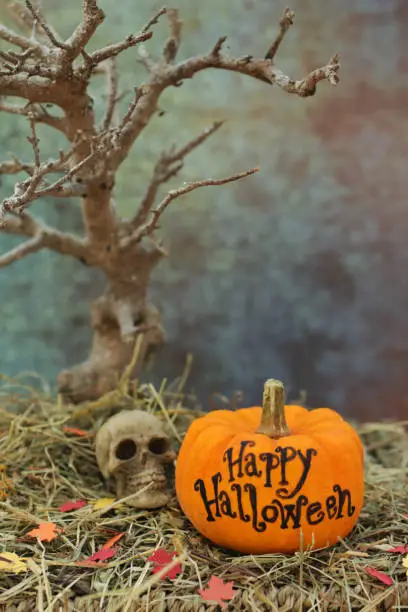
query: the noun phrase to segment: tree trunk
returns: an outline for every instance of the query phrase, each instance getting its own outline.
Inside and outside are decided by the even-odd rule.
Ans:
[[[164,342],[164,332],[159,311],[147,301],[147,291],[152,269],[158,258],[146,253],[139,252],[111,261],[109,269],[105,270],[108,277],[108,286],[106,292],[91,305],[91,323],[93,331],[93,338],[89,358],[82,363],[60,373],[58,379],[58,391],[66,402],[77,403],[97,399],[106,393],[116,388],[119,378],[132,359],[138,335],[142,333],[143,337],[131,378],[138,377],[147,357],[160,345]]]

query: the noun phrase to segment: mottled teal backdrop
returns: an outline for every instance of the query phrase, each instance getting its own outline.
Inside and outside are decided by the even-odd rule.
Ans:
[[[309,406],[330,405],[348,416],[365,419],[408,416],[408,160],[408,1],[400,0],[292,0],[297,19],[279,53],[278,66],[295,78],[326,62],[337,51],[341,58],[341,83],[336,89],[324,82],[315,97],[304,100],[236,74],[209,70],[165,94],[160,105],[167,113],[154,119],[134,148],[117,181],[116,199],[124,215],[131,214],[143,193],[157,155],[174,142],[183,143],[215,120],[227,119],[227,124],[200,149],[191,155],[181,176],[172,182],[222,176],[259,165],[262,172],[242,182],[195,192],[172,203],[163,219],[161,233],[171,254],[154,275],[150,298],[162,309],[169,338],[154,367],[154,378],[179,376],[189,351],[195,355],[189,383],[204,405],[214,390],[228,395],[242,389],[245,403],[259,402],[265,377],[283,378],[292,399],[306,389]],[[35,369],[53,385],[58,371],[85,358],[90,340],[89,301],[103,290],[103,279],[75,261],[45,251],[0,271],[2,333],[0,370],[9,374]],[[204,52],[222,35],[227,35],[231,54],[264,56],[287,2],[264,0],[178,0],[175,5],[185,22],[180,58]],[[147,0],[100,0],[108,18],[98,32],[94,45],[116,41],[141,27],[161,4]],[[77,203],[46,201],[31,208],[62,228],[82,230]],[[0,126],[2,158],[11,150],[26,157],[30,153],[23,141],[28,132],[25,122],[2,116]],[[44,2],[62,34],[68,34],[78,19],[80,0]],[[141,83],[145,75],[132,49],[121,59],[121,86],[129,91],[122,102],[125,110],[133,87]],[[49,156],[59,143],[49,128],[41,131],[41,154]],[[145,47],[157,53],[167,34],[164,18]],[[103,113],[103,79],[93,85],[98,112]],[[0,234],[2,252],[18,241]],[[13,185],[7,176],[0,189],[4,198]]]

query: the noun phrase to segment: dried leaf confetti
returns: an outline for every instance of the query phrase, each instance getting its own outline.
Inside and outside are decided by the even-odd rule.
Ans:
[[[171,554],[163,548],[158,548],[149,558],[148,556],[148,561],[151,561],[155,566],[158,565],[167,565],[176,554],[175,552],[171,553]]]
[[[101,565],[97,562],[109,560],[111,558],[115,555],[117,548],[102,548],[89,557],[75,564],[80,566],[83,565],[85,566],[90,565],[99,567]]]
[[[124,536],[126,532],[122,532],[117,534],[108,540],[102,547],[102,549],[108,549],[113,548],[114,545]]]
[[[0,465],[0,499],[6,499],[10,493],[14,491],[14,486],[12,480],[8,478],[7,473],[7,466],[3,465]]]
[[[37,528],[33,529],[26,534],[31,537],[37,538],[42,542],[50,542],[56,538],[58,534],[63,532],[63,529],[58,527],[55,523],[51,522],[40,522]]]
[[[225,582],[221,579],[215,576],[211,576],[206,589],[198,589],[198,592],[203,600],[207,601],[216,602],[222,608],[226,608],[226,601],[232,600],[237,591],[233,589],[234,583],[233,581]]]
[[[27,567],[26,562],[15,553],[7,552],[0,552],[0,572],[8,572],[16,574],[27,571]]]
[[[176,552],[168,553],[164,548],[158,548],[151,556],[146,559],[154,564],[153,573],[158,573],[168,565],[177,554]],[[178,563],[167,572],[162,575],[161,579],[165,579],[167,577],[173,581],[182,570],[181,563]]]
[[[99,510],[104,509],[112,505],[116,500],[115,498],[101,498],[91,502],[93,507],[95,510]]]
[[[81,437],[90,436],[91,434],[87,431],[79,428],[67,426],[63,426],[62,430],[66,433],[67,433]]]
[[[60,512],[68,512],[79,509],[87,505],[87,502],[84,500],[80,500],[76,501],[68,501],[61,505],[58,508]]]
[[[407,553],[408,555],[408,544],[404,544],[406,545],[400,545],[389,549],[388,548],[386,552],[393,553],[400,553],[404,554]]]
[[[406,576],[407,574],[407,579],[408,577],[408,553],[406,557],[405,556],[402,562],[403,567],[407,569]]]
[[[115,555],[116,549],[112,548],[107,548],[99,550],[90,557],[86,560],[91,561],[105,561],[111,558]]]
[[[388,586],[392,585],[393,584],[393,580],[390,576],[385,573],[375,569],[374,567],[366,567],[363,569],[367,572],[366,573],[373,577],[377,579],[384,584]]]

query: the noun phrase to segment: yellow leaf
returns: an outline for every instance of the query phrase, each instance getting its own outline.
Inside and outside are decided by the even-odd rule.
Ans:
[[[19,557],[16,553],[6,552],[0,552],[0,572],[8,572],[16,574],[18,573],[27,571],[27,566],[25,561]]]
[[[114,498],[100,498],[100,499],[93,501],[92,504],[95,510],[99,510],[107,508],[109,506],[117,500]]]
[[[403,565],[406,569],[407,567],[407,571],[406,573],[408,578],[408,554],[404,557],[404,558],[402,562]]]

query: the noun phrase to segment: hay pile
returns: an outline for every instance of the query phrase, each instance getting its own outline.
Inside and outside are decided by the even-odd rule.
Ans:
[[[0,611],[40,611],[158,611],[187,612],[221,609],[200,599],[197,589],[204,588],[213,573],[225,581],[234,581],[236,593],[227,610],[282,611],[382,611],[408,609],[408,579],[402,563],[403,554],[386,552],[391,547],[408,543],[408,453],[407,424],[366,424],[357,428],[366,448],[366,500],[362,515],[352,535],[332,549],[286,556],[280,555],[244,556],[220,549],[203,540],[184,518],[175,500],[168,508],[158,511],[141,511],[118,505],[98,510],[90,503],[75,512],[61,513],[58,506],[68,500],[85,499],[89,502],[112,495],[105,487],[97,468],[93,451],[93,434],[105,419],[128,404],[153,412],[167,420],[181,440],[188,425],[200,413],[187,407],[189,400],[180,389],[167,387],[157,390],[150,384],[139,387],[135,400],[127,397],[122,388],[99,402],[79,407],[63,407],[46,393],[40,393],[18,381],[3,379],[0,389],[0,463],[5,466],[0,483],[3,499],[0,503],[0,553],[13,552],[27,560],[28,571],[17,574],[0,571]],[[177,551],[183,561],[183,572],[174,580],[161,580],[146,559],[159,547]],[[126,532],[117,544],[117,553],[101,567],[77,566],[76,562],[90,556],[117,532]],[[51,542],[42,543],[26,535],[42,521],[52,521],[65,531]],[[388,587],[367,573],[367,566],[389,574],[394,583]],[[66,427],[81,427],[88,435],[75,435]]]

